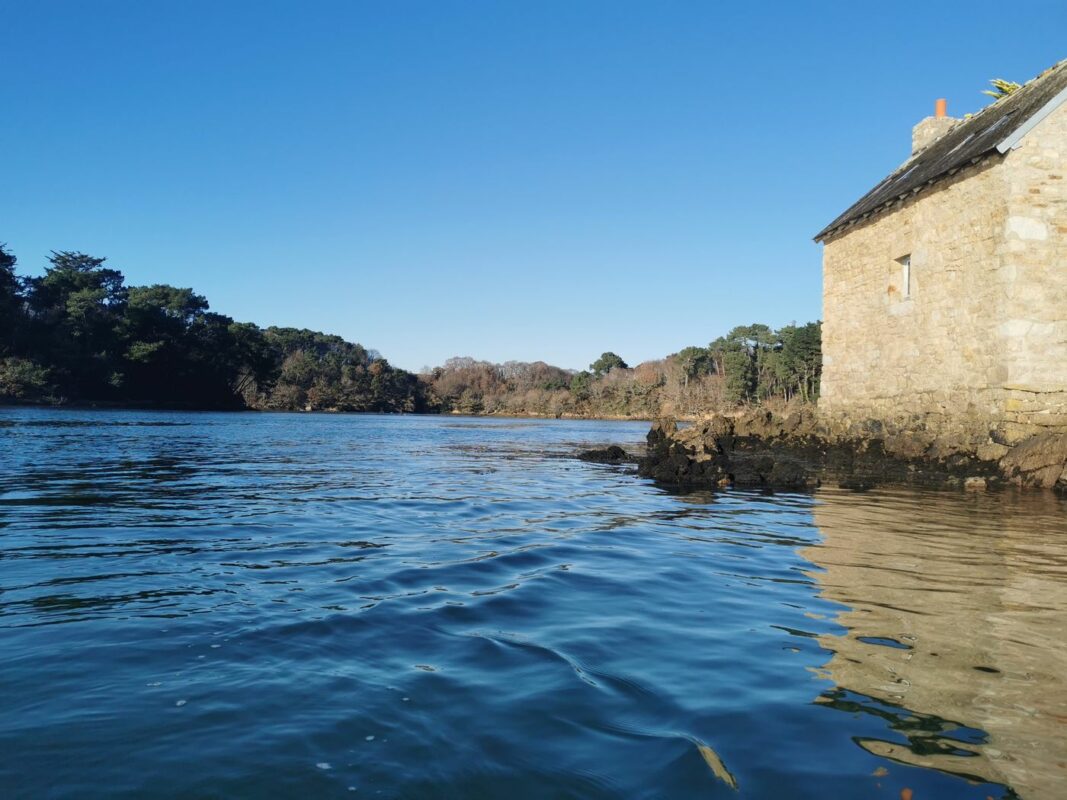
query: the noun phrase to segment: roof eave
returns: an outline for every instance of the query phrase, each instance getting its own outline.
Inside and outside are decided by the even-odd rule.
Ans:
[[[915,196],[921,194],[931,187],[939,184],[958,173],[962,167],[969,167],[988,161],[995,148],[991,148],[983,154],[975,157],[961,167],[955,167],[921,185],[916,187],[905,193],[890,199],[880,205],[869,210],[857,216],[846,219],[839,224],[832,224],[818,233],[813,239],[814,243],[822,244],[828,238],[877,216]],[[1067,89],[1064,95],[1067,100]]]

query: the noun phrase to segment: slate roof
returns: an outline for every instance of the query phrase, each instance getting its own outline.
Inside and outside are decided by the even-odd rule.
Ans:
[[[914,155],[815,236],[817,242],[865,218],[887,205],[915,193],[962,168],[987,156],[995,151],[1003,153],[1015,146],[1024,134],[1060,103],[1067,101],[1067,60],[1063,60],[1009,95],[995,102],[973,116],[962,120],[940,138]]]

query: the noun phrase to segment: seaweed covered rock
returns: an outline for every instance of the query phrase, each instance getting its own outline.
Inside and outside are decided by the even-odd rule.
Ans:
[[[680,430],[673,419],[658,420],[649,433],[647,454],[639,463],[639,474],[665,483],[708,486],[729,484],[777,489],[806,489],[830,481],[847,488],[866,489],[882,484],[976,487],[1002,483],[996,460],[979,458],[967,443],[950,438],[936,439],[922,430],[889,432],[884,426],[871,424],[862,432],[850,431],[848,436],[835,435],[824,426],[812,409],[803,409],[784,416],[754,408],[736,416],[715,416]],[[1054,446],[1036,447],[1032,460],[1046,465],[1045,482],[1055,469]]]
[[[632,457],[622,448],[616,445],[611,445],[604,448],[587,450],[579,453],[577,457],[581,460],[595,463],[618,464],[633,460]]]
[[[647,453],[638,463],[638,474],[666,483],[677,484],[699,483],[703,484],[716,482],[725,476],[717,474],[705,474],[705,465],[709,460],[703,450],[702,443],[693,439],[694,428],[679,429],[676,420],[668,417],[656,420],[646,437]]]

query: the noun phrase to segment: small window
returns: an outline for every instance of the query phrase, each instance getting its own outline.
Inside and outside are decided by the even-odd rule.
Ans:
[[[912,292],[911,269],[911,255],[909,254],[896,259],[901,267],[901,290],[902,296],[906,298],[911,296]]]

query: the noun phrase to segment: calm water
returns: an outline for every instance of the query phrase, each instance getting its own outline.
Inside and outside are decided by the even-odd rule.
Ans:
[[[639,443],[645,424],[361,416],[73,412],[0,409],[0,793],[4,797],[752,798],[901,798],[1049,798],[1067,795],[1067,506],[1047,496],[821,492],[767,496],[743,492],[672,494],[616,468],[564,458],[583,443]]]

